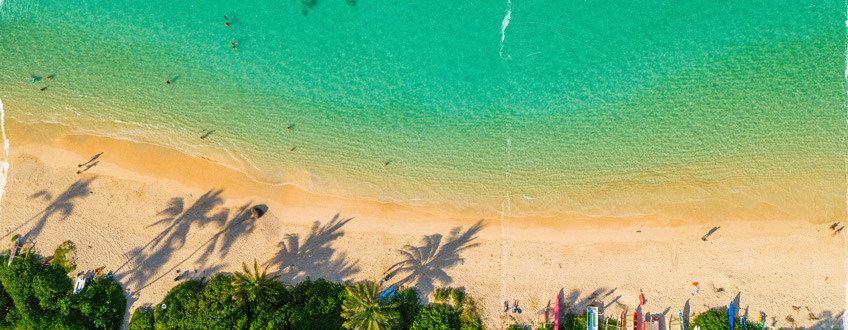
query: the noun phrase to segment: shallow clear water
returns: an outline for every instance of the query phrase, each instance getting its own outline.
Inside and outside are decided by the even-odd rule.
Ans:
[[[77,130],[154,142],[206,155],[239,168],[262,182],[298,184],[317,193],[498,213],[508,197],[512,215],[577,214],[595,216],[663,215],[677,219],[697,215],[722,219],[776,206],[788,217],[844,216],[845,183],[844,2],[759,1],[670,3],[621,1],[425,2],[341,1],[154,1],[144,2],[89,0],[74,1],[4,0],[0,6],[0,94],[9,117],[26,122],[55,121],[74,126]],[[202,129],[215,130],[206,140],[199,139]]]

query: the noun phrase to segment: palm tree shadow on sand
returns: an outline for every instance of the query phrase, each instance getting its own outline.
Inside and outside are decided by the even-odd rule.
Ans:
[[[464,259],[460,256],[461,252],[479,245],[473,242],[483,227],[482,221],[479,221],[462,233],[460,227],[456,227],[451,230],[447,238],[443,238],[441,234],[425,235],[420,246],[405,245],[399,251],[403,259],[389,268],[394,270],[388,275],[393,277],[397,275],[404,276],[395,283],[399,285],[414,285],[424,297],[434,291],[436,284],[444,286],[452,283],[452,277],[447,274],[446,270],[464,262]]]
[[[159,212],[164,218],[153,223],[149,227],[165,225],[164,229],[146,245],[133,249],[127,253],[128,260],[116,270],[117,276],[122,280],[126,277],[126,285],[133,288],[136,292],[165,277],[202,251],[201,255],[196,258],[195,267],[203,268],[205,273],[210,270],[204,262],[217,250],[219,256],[226,256],[230,248],[237,239],[250,233],[255,227],[255,221],[267,211],[267,206],[248,203],[238,208],[234,216],[230,219],[230,209],[219,208],[224,202],[221,197],[222,189],[208,191],[187,209],[182,198],[174,198],[169,201],[167,208]],[[224,227],[165,271],[165,266],[186,243],[186,237],[191,229],[203,227],[210,224]],[[129,267],[127,271],[119,273],[124,267]],[[262,211],[258,215],[254,209]],[[215,269],[220,270],[219,266]]]
[[[53,199],[51,194],[46,190],[39,191],[29,196],[29,198],[38,199],[43,199],[46,201],[51,201],[43,210],[2,236],[0,238],[4,238],[16,232],[34,220],[38,219],[32,228],[26,235],[29,239],[34,239],[39,235],[46,225],[51,216],[61,213],[62,216],[61,221],[66,220],[74,210],[76,201],[84,198],[90,196],[90,186],[96,176],[87,178],[79,180],[70,185],[66,190]]]
[[[338,252],[331,246],[331,242],[343,236],[345,232],[340,229],[353,218],[341,219],[340,214],[336,214],[330,221],[322,225],[319,221],[314,222],[309,234],[304,240],[297,234],[287,234],[284,239],[278,244],[280,251],[266,263],[279,270],[275,274],[280,275],[280,279],[287,283],[295,283],[304,280],[308,277],[314,276],[337,282],[344,281],[359,272],[359,260],[348,261],[346,253]]]

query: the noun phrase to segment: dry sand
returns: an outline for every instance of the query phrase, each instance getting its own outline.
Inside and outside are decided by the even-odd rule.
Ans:
[[[291,186],[269,186],[253,182],[239,172],[201,158],[156,146],[106,138],[71,134],[68,129],[51,125],[27,126],[13,122],[7,125],[11,142],[9,181],[0,206],[0,239],[23,233],[46,256],[62,241],[71,240],[77,244],[79,271],[101,267],[114,271],[129,295],[129,312],[145,303],[158,303],[175,283],[176,271],[189,271],[192,278],[239,270],[242,262],[258,259],[290,284],[311,276],[337,281],[380,280],[383,272],[399,262],[405,265],[389,282],[403,281],[419,289],[429,302],[434,287],[460,287],[476,299],[487,327],[498,330],[515,321],[534,325],[543,320],[542,310],[561,292],[564,302],[578,312],[595,298],[603,300],[608,315],[634,310],[643,291],[648,301],[640,309],[668,317],[683,309],[689,314],[724,305],[733,300],[754,318],[759,310],[776,319],[778,327],[790,327],[789,316],[798,327],[841,328],[846,299],[846,259],[848,244],[845,233],[831,236],[830,223],[846,219],[804,219],[800,220],[689,222],[655,224],[648,219],[531,219],[500,217],[481,219],[472,215],[451,215],[435,210],[361,200],[356,201],[313,195]],[[501,313],[503,300],[518,301],[523,314]],[[259,205],[268,209],[267,215],[255,220],[247,218],[246,209]],[[94,166],[78,175],[78,166],[102,151]],[[692,282],[700,282],[700,293],[692,295]],[[699,239],[714,227],[720,227],[705,241]]]

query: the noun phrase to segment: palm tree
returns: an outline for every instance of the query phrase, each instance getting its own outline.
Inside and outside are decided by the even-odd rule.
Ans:
[[[391,329],[400,315],[396,309],[398,304],[392,301],[380,303],[378,296],[379,287],[376,283],[369,281],[364,281],[356,284],[357,285],[347,287],[347,296],[342,305],[342,311],[341,316],[347,320],[343,324],[344,328],[355,330],[386,330]]]
[[[256,302],[267,302],[265,303],[275,302],[278,294],[275,287],[278,285],[274,280],[280,275],[273,276],[267,279],[267,266],[260,274],[257,261],[254,258],[254,270],[252,273],[245,263],[243,263],[243,269],[244,273],[238,271],[234,273],[234,280],[232,281],[233,291],[233,298],[240,304],[248,303],[248,314],[249,317]]]

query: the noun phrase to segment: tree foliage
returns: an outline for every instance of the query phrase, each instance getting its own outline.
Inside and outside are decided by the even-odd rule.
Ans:
[[[254,269],[252,273],[245,263],[242,264],[243,268],[243,272],[235,272],[232,284],[234,288],[233,293],[233,297],[242,304],[246,303],[250,305],[257,301],[272,303],[276,298],[276,291],[272,289],[274,285],[274,280],[280,276],[267,277],[267,273],[268,265],[260,274],[257,261],[254,258]]]
[[[115,280],[96,280],[89,284],[83,292],[77,295],[72,294],[72,282],[63,268],[57,264],[42,265],[34,253],[26,257],[15,259],[9,267],[3,264],[0,268],[0,328],[25,329],[119,329],[126,307],[126,298],[120,285]]]
[[[702,330],[726,330],[728,327],[728,312],[727,308],[721,308],[719,309],[713,309],[697,315],[692,321],[690,328],[693,328],[698,325]],[[734,330],[757,330],[761,329],[759,326],[751,322],[746,321],[744,327],[740,323],[740,318],[734,316]]]
[[[161,330],[178,329],[196,329],[193,325],[195,318],[193,314],[196,310],[196,305],[201,295],[200,294],[203,288],[203,282],[200,280],[189,280],[177,285],[168,292],[162,303],[156,306],[153,312],[155,329]]]
[[[293,289],[292,294],[293,303],[292,308],[293,313],[290,319],[290,327],[294,330],[325,329],[343,329],[342,324],[344,320],[341,317],[341,306],[346,294],[345,285],[329,282],[323,279],[319,279],[315,281],[308,280],[300,283]]]
[[[400,316],[398,311],[396,310],[399,304],[392,299],[387,301],[379,301],[380,288],[376,283],[369,281],[364,281],[347,287],[347,296],[343,303],[341,316],[346,320],[342,325],[346,328],[354,330],[390,330]]]
[[[0,282],[0,328],[8,327],[15,323],[16,323],[17,316],[12,299],[6,292],[5,288],[4,288]],[[0,268],[0,272],[2,272],[2,268]],[[5,266],[5,263],[2,264]]]
[[[73,242],[69,241],[66,241],[61,244],[55,249],[53,259],[51,262],[52,263],[59,266],[64,269],[66,273],[70,273],[76,269],[76,259],[75,246]]]
[[[400,288],[395,295],[395,300],[398,304],[398,309],[400,316],[398,320],[397,329],[410,329],[421,307],[421,303],[417,293],[414,289],[404,288]]]
[[[443,303],[436,303],[425,307],[420,310],[410,328],[410,330],[451,330],[460,329],[461,325],[460,318],[460,312],[455,309],[451,306]]]
[[[154,330],[154,315],[152,309],[141,307],[143,308],[137,308],[133,313],[130,319],[129,326],[128,330]]]
[[[105,279],[99,278],[93,281],[80,293],[73,296],[72,302],[83,318],[88,321],[84,323],[85,328],[92,329],[116,329],[120,327],[126,307],[126,298],[121,287],[114,278]]]

